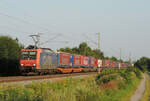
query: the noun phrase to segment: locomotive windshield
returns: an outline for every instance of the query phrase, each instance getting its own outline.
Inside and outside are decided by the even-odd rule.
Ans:
[[[32,60],[36,59],[36,53],[38,52],[32,51],[24,51],[26,52],[22,52],[21,55],[21,59],[27,60],[26,59]]]

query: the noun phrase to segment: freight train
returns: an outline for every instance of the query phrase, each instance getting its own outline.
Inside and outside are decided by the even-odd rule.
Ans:
[[[31,73],[31,72],[39,74],[45,74],[62,73],[67,73],[80,72],[97,71],[98,67],[105,68],[119,68],[128,67],[129,65],[130,64],[121,63],[109,60],[103,60],[97,59],[93,57],[84,56],[80,55],[73,54],[61,52],[55,52],[50,49],[46,48],[40,48],[34,49],[35,48],[31,49],[23,49],[21,50],[20,63],[21,72],[24,73]]]

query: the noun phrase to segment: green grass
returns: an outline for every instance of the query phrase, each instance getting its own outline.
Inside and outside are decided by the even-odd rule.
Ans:
[[[5,87],[1,87],[0,85],[0,101],[128,101],[131,95],[132,95],[140,81],[140,79],[138,75],[141,75],[134,69],[130,70],[124,69],[126,70],[111,70],[111,73],[107,74],[108,75],[95,76],[87,77],[83,79],[79,78],[69,78],[58,82],[52,83],[51,82],[45,83],[47,82],[39,83],[33,83],[29,85],[25,86]],[[107,69],[106,72],[108,72]]]

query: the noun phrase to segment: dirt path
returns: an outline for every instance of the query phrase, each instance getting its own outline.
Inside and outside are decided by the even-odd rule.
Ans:
[[[137,89],[134,94],[131,98],[130,101],[140,101],[140,100],[142,97],[144,93],[145,89],[145,83],[146,79],[144,74],[143,77],[143,78]]]

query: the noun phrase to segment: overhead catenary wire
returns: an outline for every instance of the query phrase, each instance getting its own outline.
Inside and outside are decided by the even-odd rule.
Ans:
[[[29,34],[33,34],[29,32],[28,32],[15,28],[10,27],[5,25],[0,25],[1,28],[5,28],[10,30],[19,32]]]
[[[33,27],[34,27],[46,30],[48,33],[53,33],[47,28],[43,27],[36,24],[34,24],[29,21],[27,21],[23,19],[10,15],[0,12],[0,15],[3,16],[7,17],[11,19],[16,20],[18,21],[26,24],[33,25]],[[16,31],[16,29],[4,26],[3,27],[10,29],[14,31]],[[20,32],[26,33],[31,35],[32,34],[34,33],[31,33],[23,31],[17,30]],[[57,37],[62,35],[59,33],[60,34],[55,33]],[[55,36],[53,39],[56,38]],[[52,39],[51,38],[51,40],[52,40]],[[47,42],[48,42],[48,41],[47,40]],[[45,41],[45,43],[46,43],[46,42]]]
[[[46,44],[46,43],[50,42],[56,38],[61,36],[63,34],[58,33],[57,35],[51,38],[44,42],[40,43],[40,45]]]
[[[87,39],[95,45],[97,45],[97,43],[90,38],[85,34],[83,34]]]
[[[82,34],[87,41],[84,42],[89,43],[93,43],[91,44],[92,46],[94,47],[92,48],[97,47],[97,42],[96,42],[90,38],[87,34],[84,33]]]
[[[33,25],[33,27],[34,27],[46,30],[46,31],[51,32],[49,29],[36,24],[33,24],[33,23],[20,18],[10,15],[0,12],[0,15],[3,16],[4,16],[17,21],[28,24]]]

